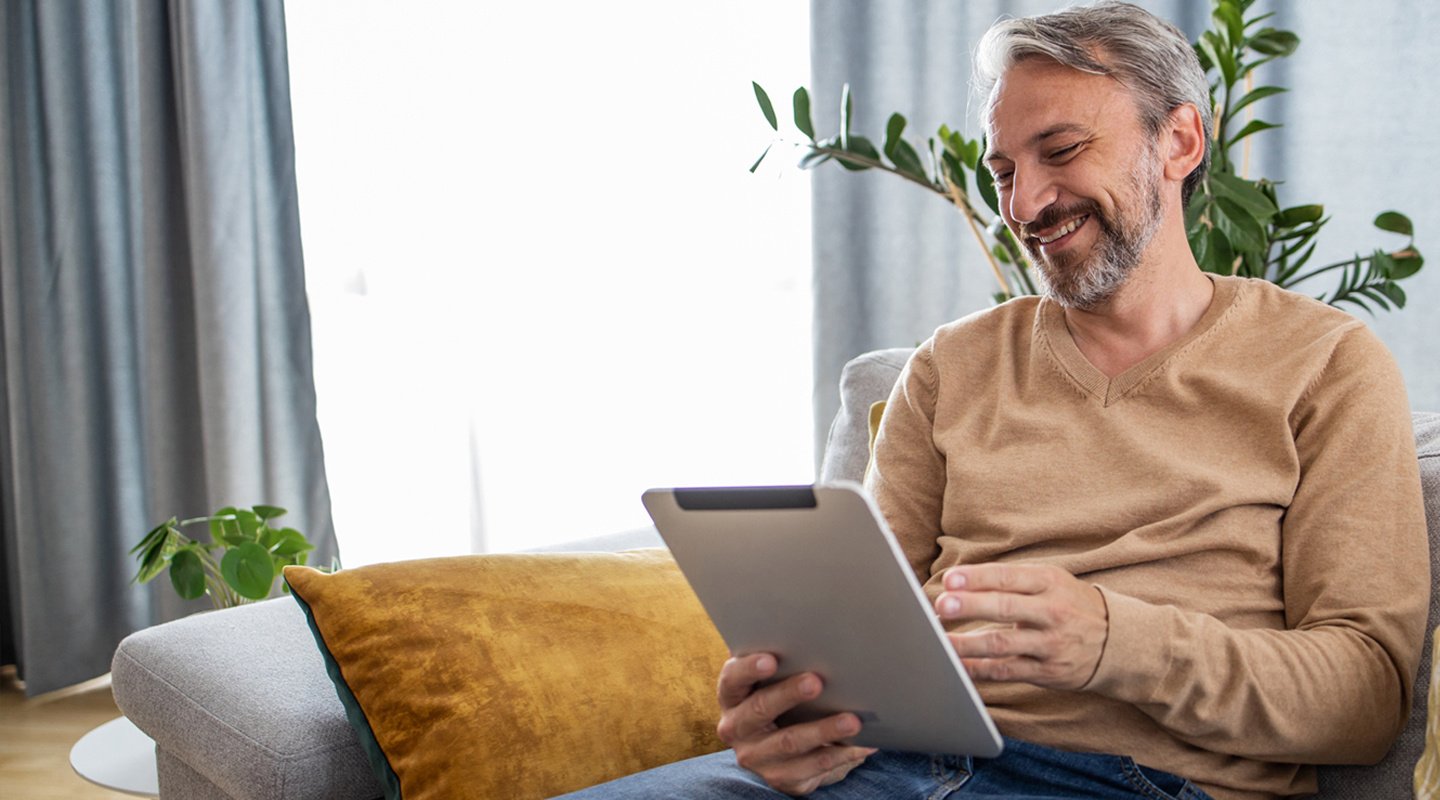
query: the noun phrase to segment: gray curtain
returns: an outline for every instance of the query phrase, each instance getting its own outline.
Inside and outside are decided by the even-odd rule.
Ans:
[[[118,639],[134,630],[203,606],[179,603],[165,577],[146,588],[129,584],[136,564],[126,552],[152,524],[172,515],[200,516],[226,504],[272,503],[292,510],[286,520],[320,545],[311,562],[328,563],[336,549],[315,407],[309,322],[300,246],[283,11],[281,0],[8,0],[0,6],[0,305],[3,312],[0,519],[3,523],[5,661],[16,660],[31,695],[104,674]]]
[[[1257,104],[1261,118],[1286,126],[1255,136],[1252,173],[1282,180],[1281,203],[1323,203],[1333,218],[1321,236],[1314,264],[1329,263],[1378,246],[1399,247],[1404,241],[1372,229],[1371,219],[1391,207],[1409,214],[1417,226],[1417,243],[1432,264],[1405,285],[1410,301],[1405,311],[1359,316],[1373,326],[1401,362],[1414,408],[1440,411],[1440,376],[1435,355],[1440,331],[1440,195],[1440,86],[1431,77],[1440,74],[1440,6],[1421,0],[1367,4],[1338,0],[1262,3],[1255,10],[1278,12],[1267,24],[1297,32],[1302,42],[1297,54],[1261,68],[1263,81],[1291,87],[1292,92]],[[815,395],[817,446],[837,408],[839,371],[847,359],[873,348],[917,345],[940,324],[990,306],[995,282],[964,220],[938,197],[888,175],[846,172],[828,163],[814,171]],[[854,130],[881,139],[890,112],[905,113],[913,141],[932,135],[942,122],[978,136],[977,104],[968,86],[972,48],[998,17],[1045,13],[1071,4],[1057,0],[812,0],[812,78],[817,134],[835,132],[841,85],[849,82],[854,98]],[[1174,23],[1193,38],[1209,24],[1209,2],[1202,0],[1139,2]]]

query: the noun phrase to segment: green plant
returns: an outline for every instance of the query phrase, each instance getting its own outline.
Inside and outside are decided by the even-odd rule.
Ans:
[[[1368,310],[1403,308],[1407,299],[1399,282],[1415,275],[1424,265],[1409,217],[1394,210],[1381,213],[1373,222],[1379,230],[1407,237],[1405,246],[1390,250],[1378,248],[1342,261],[1304,270],[1315,250],[1315,237],[1329,220],[1320,204],[1299,204],[1281,208],[1275,181],[1246,178],[1251,136],[1280,126],[1253,118],[1256,103],[1287,90],[1277,86],[1254,86],[1257,67],[1293,53],[1300,43],[1295,33],[1257,25],[1274,14],[1245,17],[1254,0],[1212,0],[1212,25],[1193,45],[1209,79],[1216,123],[1211,168],[1186,209],[1186,231],[1197,262],[1207,272],[1263,278],[1289,289],[1326,273],[1341,271],[1337,284],[1317,298],[1334,305],[1348,303]],[[1026,254],[1000,218],[994,181],[981,159],[987,145],[943,124],[928,142],[928,164],[903,136],[908,120],[899,113],[890,115],[881,145],[851,130],[853,100],[848,85],[842,87],[838,134],[822,139],[816,138],[808,90],[797,88],[792,99],[794,124],[806,140],[772,142],[750,168],[754,173],[777,142],[802,149],[799,166],[807,170],[831,160],[852,171],[873,169],[892,174],[936,193],[957,208],[973,233],[997,281],[997,302],[1036,291]],[[778,120],[767,92],[754,82],[755,96],[770,127],[779,132]],[[991,216],[971,200],[972,188]]]
[[[269,522],[285,514],[285,509],[267,505],[256,505],[249,509],[223,507],[210,516],[179,520],[173,517],[151,529],[130,553],[138,558],[139,568],[134,580],[139,583],[147,583],[168,569],[171,582],[178,594],[185,599],[195,599],[208,594],[215,608],[229,607],[269,597],[275,580],[285,565],[304,565],[313,546],[298,529],[273,527]],[[204,544],[181,533],[181,528],[207,522],[211,541]],[[223,553],[217,562],[214,552],[218,549]]]

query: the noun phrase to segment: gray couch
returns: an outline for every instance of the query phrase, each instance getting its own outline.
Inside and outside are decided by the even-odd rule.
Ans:
[[[139,632],[121,642],[113,661],[113,691],[120,710],[155,741],[162,799],[184,800],[370,800],[383,794],[349,725],[300,610],[291,598],[281,598],[229,610],[197,615]],[[842,407],[831,428],[820,476],[821,482],[861,477],[868,455],[868,410],[872,402],[886,397],[911,350],[895,349],[865,354],[848,364],[842,376]],[[1425,699],[1429,683],[1430,647],[1428,640],[1410,723],[1385,760],[1371,767],[1322,767],[1320,797],[1377,800],[1411,797],[1411,775],[1424,743]],[[1440,577],[1435,564],[1440,536],[1440,413],[1414,415],[1432,549],[1432,573]],[[652,529],[579,542],[558,549],[604,551],[660,544]],[[1440,623],[1432,592],[1429,630]]]

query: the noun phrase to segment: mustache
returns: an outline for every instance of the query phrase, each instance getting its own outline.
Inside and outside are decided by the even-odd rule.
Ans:
[[[1030,223],[1025,223],[1020,226],[1022,238],[1033,238],[1036,231],[1044,230],[1055,226],[1067,220],[1088,214],[1095,217],[1097,221],[1103,221],[1103,216],[1097,203],[1093,201],[1081,201],[1062,207],[1050,206],[1038,214],[1036,219]]]

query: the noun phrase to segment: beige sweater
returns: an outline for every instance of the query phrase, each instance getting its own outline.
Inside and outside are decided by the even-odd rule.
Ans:
[[[1263,281],[1217,277],[1212,305],[1189,335],[1111,380],[1086,361],[1069,335],[1060,307],[1047,300],[1025,297],[944,326],[914,354],[890,398],[879,433],[869,487],[933,600],[942,570],[957,563],[1019,562],[1055,564],[1100,587],[1108,608],[1110,630],[1097,672],[1080,692],[1049,690],[1023,684],[980,683],[979,688],[1003,734],[1063,749],[1127,754],[1145,765],[1188,777],[1218,798],[1246,798],[1314,792],[1314,764],[1372,762],[1382,757],[1407,717],[1426,619],[1429,580],[1426,530],[1410,415],[1399,371],[1384,346],[1358,319]]]

